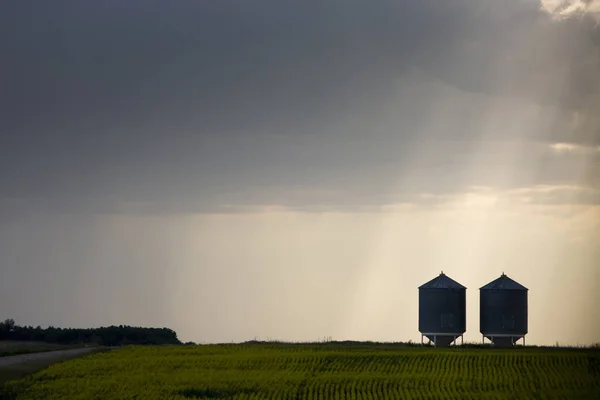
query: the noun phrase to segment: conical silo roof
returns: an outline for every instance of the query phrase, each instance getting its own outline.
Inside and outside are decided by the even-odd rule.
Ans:
[[[460,284],[446,275],[442,272],[439,276],[435,278],[420,286],[419,289],[466,289],[466,287]]]
[[[480,288],[480,290],[528,290],[527,288],[510,278],[503,273],[500,277]]]

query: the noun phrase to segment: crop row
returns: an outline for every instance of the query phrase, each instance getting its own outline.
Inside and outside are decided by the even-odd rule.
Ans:
[[[326,347],[292,349],[256,345],[244,346],[215,346],[129,347],[62,363],[8,386],[8,392],[17,399],[132,399],[136,398],[181,400],[199,398],[260,399],[361,399],[365,400],[395,398],[420,399],[461,399],[544,398],[553,399],[600,398],[600,354],[596,352],[554,352],[547,350],[533,352],[509,350],[500,352],[481,349],[434,351],[428,349],[372,350],[334,349]]]

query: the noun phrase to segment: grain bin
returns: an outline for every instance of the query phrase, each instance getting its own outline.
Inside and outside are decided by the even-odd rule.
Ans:
[[[500,277],[484,286],[480,288],[480,329],[483,343],[487,339],[497,346],[514,346],[518,340],[523,339],[523,344],[525,344],[525,336],[528,332],[528,289],[522,285],[513,280],[503,273]]]
[[[421,333],[421,342],[425,336],[436,346],[447,346],[454,342],[466,332],[466,288],[446,275],[442,271],[440,275],[419,287],[419,330]]]

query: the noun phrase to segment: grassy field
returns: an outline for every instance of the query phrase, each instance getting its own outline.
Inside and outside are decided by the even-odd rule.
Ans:
[[[57,352],[41,352],[45,357],[38,357],[36,353],[34,357],[24,356],[29,358],[5,365],[1,364],[4,359],[0,358],[0,400],[2,399],[2,394],[1,385],[9,381],[20,379],[27,375],[38,371],[57,363],[81,356],[77,349],[71,349],[64,347]],[[100,347],[95,348],[81,349],[87,354],[100,351],[104,351],[107,349]],[[25,354],[21,353],[15,357],[20,357]]]
[[[175,400],[216,398],[239,399],[533,399],[600,399],[600,350],[531,349],[525,348],[503,349],[462,348],[440,349],[370,344],[341,344],[331,343],[318,345],[266,344],[130,347],[92,355],[58,364],[23,379],[5,384],[3,399],[171,399]]]
[[[60,350],[78,347],[76,346],[69,346],[49,343],[28,341],[0,341],[0,357],[10,356],[15,355]]]

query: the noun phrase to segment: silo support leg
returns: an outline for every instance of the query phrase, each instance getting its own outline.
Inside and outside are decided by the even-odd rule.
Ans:
[[[434,347],[437,347],[437,335],[434,335]]]

